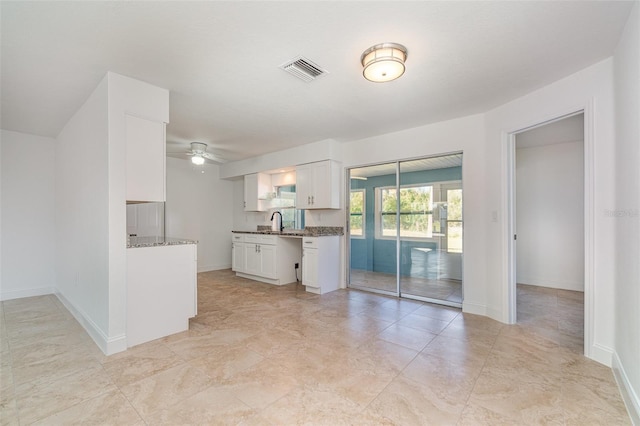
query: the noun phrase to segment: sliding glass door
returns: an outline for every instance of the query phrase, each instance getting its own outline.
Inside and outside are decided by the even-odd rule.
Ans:
[[[458,306],[462,303],[462,191],[461,166],[450,166],[457,163],[457,156],[442,157],[409,161],[400,163],[400,241],[399,246],[401,263],[400,272],[400,292],[402,296]]]
[[[394,238],[379,238],[394,228],[395,215],[391,214],[380,215],[380,202],[375,188],[396,188],[397,167],[395,163],[385,164],[354,169],[350,170],[350,233],[350,251],[351,255],[349,280],[352,287],[393,295],[398,295],[396,244]]]
[[[462,154],[449,155],[350,169],[350,266],[349,287],[371,290],[405,297],[457,306],[462,305]]]

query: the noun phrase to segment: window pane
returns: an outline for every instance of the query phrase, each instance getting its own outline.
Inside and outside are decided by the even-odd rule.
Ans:
[[[432,214],[409,214],[401,213],[401,237],[420,238],[428,238],[432,236],[431,228],[432,218]]]
[[[447,251],[454,253],[462,253],[462,222],[447,222]]]
[[[354,236],[363,236],[364,233],[363,228],[364,202],[364,190],[359,190],[355,191],[352,191],[350,195],[350,234]]]
[[[396,230],[397,224],[395,211],[391,213],[383,214],[382,217],[382,236],[391,237],[396,236]]]
[[[462,189],[447,190],[447,220],[462,220]]]
[[[381,189],[382,203],[381,210],[384,214],[389,212],[396,213],[396,205],[397,201],[396,196],[396,189]]]
[[[423,238],[428,238],[432,236],[432,213],[431,209],[432,201],[432,186],[423,186],[400,188],[400,232],[402,237]],[[397,217],[396,212],[397,204],[396,189],[383,188],[379,191],[381,196],[380,215],[381,233],[383,237],[396,237]]]

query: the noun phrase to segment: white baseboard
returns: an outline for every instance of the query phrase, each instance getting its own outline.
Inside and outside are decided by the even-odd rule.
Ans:
[[[612,368],[612,363],[613,349],[609,348],[596,343],[592,345],[592,346],[588,357],[608,367]]]
[[[126,335],[123,334],[118,336],[109,337],[86,315],[82,311],[78,309],[59,292],[56,290],[55,295],[86,331],[105,355],[111,355],[120,352],[125,351],[127,347]]]
[[[614,375],[624,401],[626,407],[633,425],[640,425],[640,399],[631,384],[623,366],[618,356],[617,351],[613,353],[612,367]]]
[[[253,280],[269,284],[276,285],[281,285],[290,284],[287,282],[286,284],[285,282],[281,283],[280,280],[276,279],[271,279],[258,276],[254,275],[237,272],[236,271],[236,276]]]
[[[216,265],[201,265],[203,266],[198,265],[198,269],[197,270],[198,273],[211,271],[227,269],[231,269],[232,265],[229,263],[230,264]]]
[[[54,294],[56,290],[55,287],[42,287],[38,288],[26,289],[21,290],[5,291],[0,294],[0,301],[10,300],[23,298],[40,296]]]
[[[487,309],[485,305],[482,305],[471,302],[463,301],[462,308],[463,313],[468,313],[478,315],[487,316]]]
[[[15,299],[31,297],[54,294],[56,290],[55,287],[42,287],[38,288],[8,291],[4,291],[0,293],[0,301],[12,300]]]
[[[522,284],[550,288],[560,289],[574,291],[584,292],[584,281],[578,281],[556,280],[542,277],[520,276],[517,279],[517,283]]]

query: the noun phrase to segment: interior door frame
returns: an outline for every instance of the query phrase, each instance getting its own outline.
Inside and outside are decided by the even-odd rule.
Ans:
[[[503,215],[506,219],[503,223],[503,233],[505,240],[504,266],[503,273],[505,286],[503,294],[504,310],[507,314],[507,322],[514,325],[517,320],[516,275],[516,224],[515,219],[516,205],[515,201],[516,134],[579,114],[584,114],[584,180],[583,184],[584,200],[584,353],[586,357],[591,357],[594,331],[594,281],[595,271],[594,258],[595,240],[594,217],[595,213],[594,196],[595,187],[594,182],[594,145],[593,100],[589,100],[586,104],[571,108],[549,116],[531,120],[523,125],[502,132],[503,178],[505,195],[503,209]]]

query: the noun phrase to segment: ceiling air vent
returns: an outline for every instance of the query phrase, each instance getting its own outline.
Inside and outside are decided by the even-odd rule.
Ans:
[[[312,81],[328,72],[319,66],[306,58],[299,56],[281,65],[280,68],[289,73],[307,82]]]

